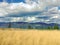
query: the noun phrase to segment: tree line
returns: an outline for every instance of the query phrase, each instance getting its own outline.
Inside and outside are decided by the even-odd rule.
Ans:
[[[54,24],[54,26],[48,26],[46,29],[59,29],[59,28],[58,24]],[[28,29],[34,29],[32,26],[28,25]],[[41,29],[45,29],[44,27]],[[34,28],[37,29],[39,28]]]
[[[58,24],[54,24],[53,28],[52,26],[48,26],[47,29],[59,29],[59,28]],[[38,29],[38,28],[34,27],[36,28],[34,28],[30,25],[28,25],[28,29]],[[11,23],[9,23],[8,28],[11,28]],[[42,29],[44,29],[43,27]]]

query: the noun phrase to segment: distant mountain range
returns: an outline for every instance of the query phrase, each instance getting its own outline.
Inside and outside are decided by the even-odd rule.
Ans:
[[[55,24],[56,23],[49,23],[49,24],[42,22],[37,22],[33,23],[23,22],[0,22],[0,28],[9,28],[9,24],[11,27],[12,28],[22,28],[27,29],[29,25],[30,26],[34,28],[40,29],[44,28],[45,29],[49,27],[47,26],[49,26],[53,27]],[[57,24],[59,26],[60,28],[60,24]]]

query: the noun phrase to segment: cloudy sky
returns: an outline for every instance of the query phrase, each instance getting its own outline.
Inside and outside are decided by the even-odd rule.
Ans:
[[[52,23],[60,23],[60,0],[0,0],[0,22],[19,22],[23,21],[24,22],[39,22]]]

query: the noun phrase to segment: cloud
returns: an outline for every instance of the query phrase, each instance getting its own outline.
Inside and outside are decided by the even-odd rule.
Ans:
[[[33,4],[29,4],[21,2],[19,3],[10,3],[2,2],[0,5],[0,15],[3,16],[4,14],[4,16],[8,15],[12,13],[12,14],[16,13],[25,12],[37,11],[41,11],[45,8],[42,3],[39,7],[39,4],[35,3],[37,2],[33,2]]]
[[[16,22],[23,21],[23,17],[0,17],[0,22]]]
[[[56,22],[59,23],[60,17],[60,10],[58,8],[60,5],[60,0],[25,0],[26,3],[21,2],[19,3],[10,3],[2,2],[0,5],[0,17],[4,17],[5,18],[0,18],[0,23],[1,21],[6,22],[16,22],[20,21],[33,22],[44,22],[49,23],[58,21]]]
[[[52,5],[56,6],[60,4],[60,0],[25,0],[26,3],[31,4],[33,2],[35,2],[39,4],[43,3],[45,5]]]
[[[54,2],[56,2],[56,0],[54,0],[51,2],[51,0],[48,1],[48,0],[45,1],[44,0],[42,1],[42,0],[34,0],[34,1],[33,0],[31,1],[31,0],[25,0],[26,3],[20,2],[20,3],[6,3],[6,2],[3,2],[0,4],[0,10],[3,10],[0,12],[0,15],[1,15],[0,17],[4,15],[5,17],[6,15],[15,14],[16,13],[17,14],[17,13],[21,13],[22,12],[42,11],[45,10],[46,7],[49,7],[49,5],[53,5],[49,3],[54,3],[55,4]],[[48,3],[48,2],[50,2]],[[47,2],[47,3],[46,2]],[[48,5],[47,5],[48,4]]]
[[[26,20],[26,22],[33,22],[37,20],[36,17],[27,17]]]
[[[34,17],[0,17],[0,22],[22,22],[20,21],[25,22],[31,22],[36,20],[36,18]]]
[[[58,7],[54,7],[50,9],[49,8],[48,12],[53,13],[58,13]]]

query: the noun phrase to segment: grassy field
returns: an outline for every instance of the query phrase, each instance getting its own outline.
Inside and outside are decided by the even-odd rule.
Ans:
[[[44,31],[40,30],[30,30],[24,29],[26,30],[20,29],[0,29],[0,45],[60,45],[60,31],[54,30],[55,31],[49,30],[51,31],[46,30],[42,30]]]

